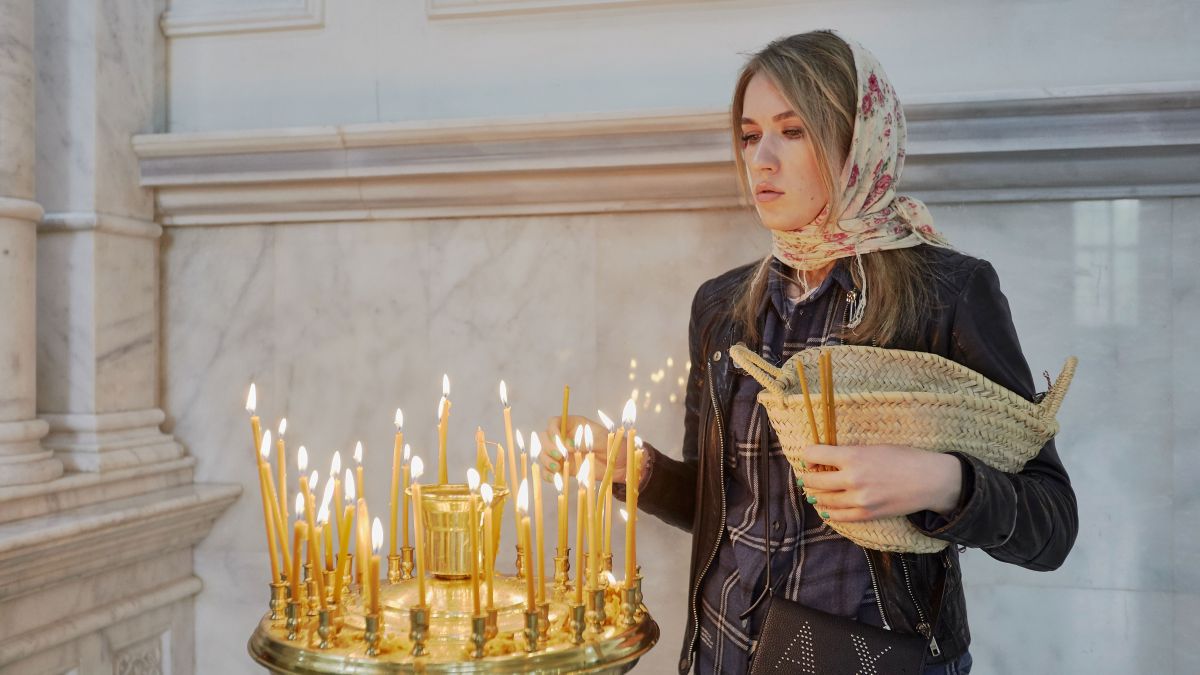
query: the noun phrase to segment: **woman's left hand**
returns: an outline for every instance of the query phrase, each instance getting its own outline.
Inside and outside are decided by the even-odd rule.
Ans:
[[[895,445],[853,446],[812,445],[804,450],[803,457],[805,463],[826,465],[833,470],[807,472],[797,481],[822,517],[837,521],[849,522],[905,515],[927,509],[947,516],[957,507],[962,487],[962,469],[959,461],[955,456]]]

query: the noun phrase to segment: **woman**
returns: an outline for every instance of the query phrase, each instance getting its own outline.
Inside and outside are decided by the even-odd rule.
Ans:
[[[728,347],[742,341],[778,366],[799,349],[846,342],[929,352],[948,357],[1031,399],[1036,391],[995,272],[990,263],[950,250],[922,202],[895,193],[904,157],[905,128],[902,108],[878,61],[860,45],[825,30],[778,39],[750,59],[738,79],[731,108],[736,163],[743,190],[752,195],[762,224],[772,232],[773,251],[760,262],[737,268],[701,285],[693,301],[689,334],[692,367],[687,389],[683,460],[669,458],[648,444],[639,503],[643,510],[693,534],[688,617],[679,671],[745,673],[765,614],[763,594],[768,536],[773,593],[817,609],[927,639],[926,673],[969,673],[969,635],[956,545],[945,555],[891,554],[864,550],[836,533],[825,522],[904,516],[927,535],[1033,570],[1055,570],[1071,549],[1077,532],[1076,499],[1052,441],[1017,475],[1005,474],[964,455],[931,453],[901,446],[811,446],[804,459],[835,468],[797,481],[756,398],[760,385],[729,362]],[[624,454],[614,457],[618,497],[623,498]],[[764,451],[770,464],[770,486],[760,485],[758,469]],[[542,454],[552,472],[561,456]],[[596,422],[571,418],[568,425]]]

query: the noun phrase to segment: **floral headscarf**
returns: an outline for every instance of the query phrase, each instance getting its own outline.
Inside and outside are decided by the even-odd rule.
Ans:
[[[828,203],[812,223],[792,231],[773,231],[773,255],[786,265],[798,270],[818,269],[834,260],[875,251],[911,247],[924,243],[940,246],[950,245],[944,236],[934,229],[931,213],[920,200],[896,193],[905,157],[906,130],[903,109],[878,60],[860,44],[839,34],[853,51],[858,81],[857,111],[850,150],[840,176],[843,192],[836,208],[837,219],[829,223],[830,207]],[[857,325],[865,309],[866,291],[864,286],[852,314],[851,326]]]

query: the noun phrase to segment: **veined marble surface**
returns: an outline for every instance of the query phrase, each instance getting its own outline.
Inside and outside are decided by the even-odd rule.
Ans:
[[[256,672],[242,646],[265,607],[267,567],[244,401],[250,379],[256,380],[264,427],[288,416],[289,474],[295,486],[294,451],[303,442],[324,481],[334,449],[347,461],[356,439],[366,445],[367,492],[375,515],[385,515],[395,406],[406,412],[406,438],[427,461],[435,457],[435,410],[443,371],[451,378],[451,478],[459,481],[474,455],[471,433],[478,424],[495,440],[503,433],[497,385],[506,379],[516,425],[529,431],[559,411],[562,384],[572,385],[572,410],[593,415],[598,406],[615,416],[633,388],[639,389],[639,432],[676,457],[682,433],[682,402],[676,378],[685,375],[687,318],[692,296],[701,281],[768,252],[768,239],[745,213],[680,213],[169,229],[164,246],[165,409],[168,429],[197,456],[198,482],[241,482],[246,492],[196,551],[196,571],[207,583],[197,600],[197,644],[222,647],[198,650],[197,672]],[[1200,580],[1194,518],[1200,508],[1200,464],[1189,450],[1196,419],[1188,341],[1197,323],[1194,199],[932,206],[936,222],[962,251],[991,260],[998,270],[1032,369],[1056,372],[1070,353],[1081,357],[1080,371],[1062,410],[1059,447],[1078,494],[1082,522],[1078,544],[1062,570],[1032,573],[971,551],[963,557],[978,672],[1093,672],[1109,668],[1189,672],[1200,657],[1184,625],[1193,626]],[[661,644],[638,666],[638,672],[673,672],[686,610],[687,535],[645,516],[639,544],[648,584],[647,602],[663,629]],[[512,567],[512,532],[505,531],[500,568]]]

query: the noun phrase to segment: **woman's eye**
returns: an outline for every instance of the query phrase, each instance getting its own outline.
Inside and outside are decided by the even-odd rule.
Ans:
[[[757,138],[758,134],[754,133],[746,133],[741,136],[742,143],[747,143],[751,142]]]
[[[792,137],[799,138],[804,136],[804,130],[799,128],[789,128],[784,131],[785,135]]]

